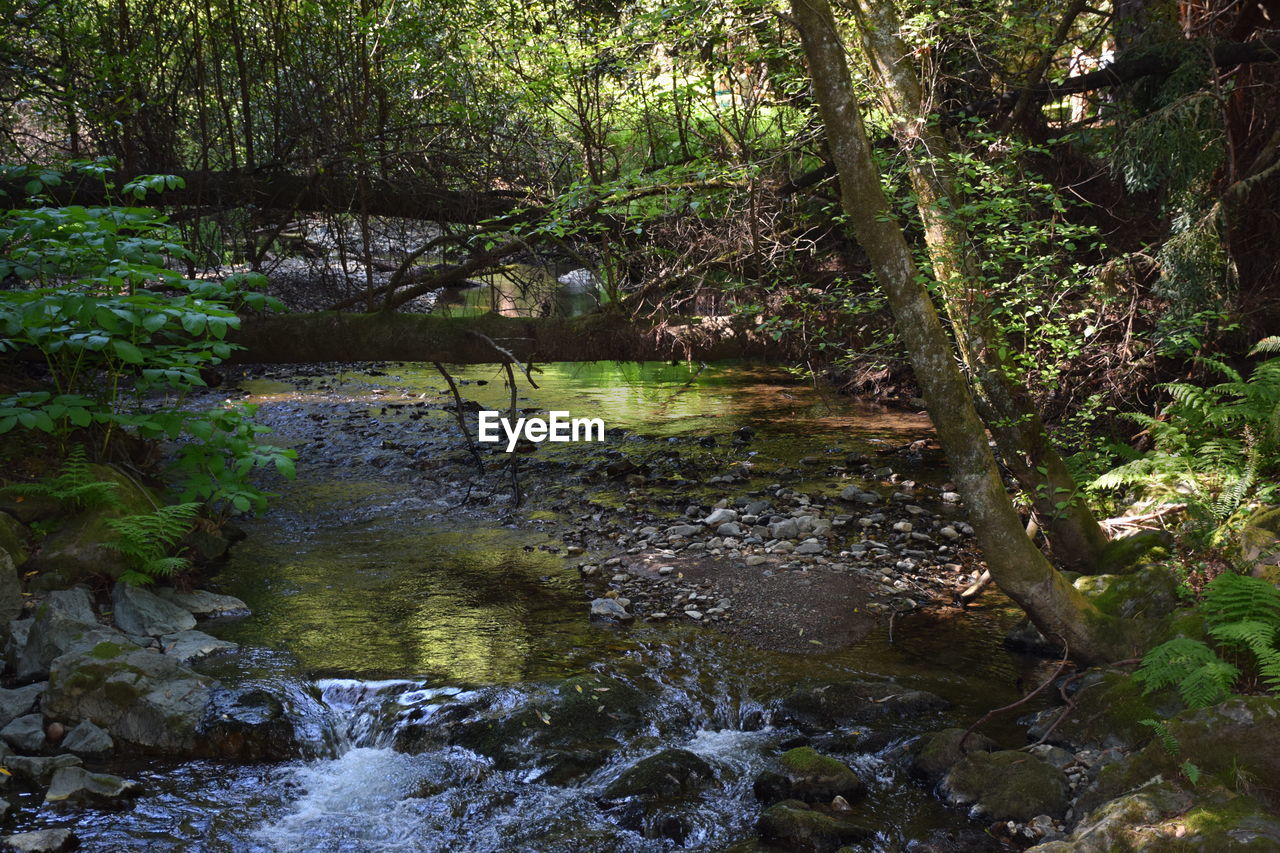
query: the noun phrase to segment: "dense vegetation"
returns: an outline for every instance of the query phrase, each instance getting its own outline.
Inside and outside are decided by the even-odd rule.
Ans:
[[[290,455],[258,443],[249,411],[152,405],[157,392],[181,397],[233,351],[241,319],[281,306],[262,289],[288,283],[301,305],[392,312],[441,287],[523,263],[587,267],[599,281],[599,310],[654,329],[712,316],[753,327],[803,370],[836,378],[850,392],[922,396],[934,415],[997,583],[1083,660],[1117,659],[1141,649],[1149,638],[1082,598],[1058,571],[1103,566],[1108,544],[1097,517],[1119,511],[1179,526],[1178,565],[1197,587],[1228,564],[1232,531],[1275,496],[1280,393],[1274,338],[1280,262],[1276,198],[1280,177],[1276,35],[1257,8],[1210,2],[1101,5],[985,0],[956,9],[934,3],[680,3],[296,2],[172,4],[57,0],[24,6],[6,18],[0,79],[4,262],[3,341],[15,373],[0,386],[0,431],[39,431],[108,459],[132,439],[182,438],[180,500],[206,502],[217,516],[261,508],[264,496],[246,481],[255,465],[291,466]],[[1210,623],[1215,639],[1251,648],[1266,668],[1275,636],[1232,619]],[[1046,540],[1033,548],[1018,508],[1036,515]],[[140,565],[172,568],[154,546],[137,547]],[[983,429],[1020,494],[1011,503]]]

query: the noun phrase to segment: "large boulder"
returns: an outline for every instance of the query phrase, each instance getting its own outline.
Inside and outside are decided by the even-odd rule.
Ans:
[[[648,838],[667,838],[682,846],[691,828],[686,806],[715,780],[714,768],[700,756],[683,749],[670,748],[642,759],[624,770],[601,794],[618,825],[637,832]]]
[[[117,632],[98,623],[88,602],[87,593],[74,589],[54,592],[37,607],[25,642],[15,658],[15,678],[21,682],[47,678],[53,660],[77,648],[90,647],[102,642],[129,642]]]
[[[164,653],[171,656],[184,663],[190,663],[219,651],[230,651],[238,648],[238,644],[218,639],[201,631],[190,630],[161,636],[161,646]]]
[[[113,616],[116,625],[127,634],[138,636],[163,636],[191,630],[196,626],[196,618],[185,609],[162,598],[145,588],[118,582],[112,590]]]
[[[1087,812],[1138,787],[1156,775],[1173,780],[1181,775],[1184,761],[1192,762],[1206,782],[1214,780],[1229,788],[1247,788],[1259,780],[1280,779],[1280,698],[1272,696],[1234,697],[1213,707],[1183,711],[1165,722],[1166,733],[1178,751],[1170,753],[1162,739],[1157,739],[1121,760],[1101,768],[1092,786],[1080,795],[1080,809]],[[1280,796],[1276,796],[1276,805],[1280,805]]]
[[[197,729],[198,753],[216,758],[249,761],[275,761],[291,759],[307,753],[309,746],[299,736],[300,716],[318,716],[323,710],[313,707],[296,708],[276,693],[255,685],[249,684],[231,688],[219,686],[213,690]]]
[[[906,721],[946,709],[950,705],[945,699],[925,691],[907,689],[893,682],[845,681],[815,687],[799,688],[783,699],[779,712],[782,721],[789,722],[809,733],[825,733],[836,727],[867,724],[872,721],[885,719]]]
[[[1029,853],[1137,853],[1143,851],[1185,852],[1243,850],[1270,851],[1280,849],[1280,819],[1269,813],[1254,799],[1222,787],[1198,785],[1194,795],[1173,782],[1156,777],[1129,793],[1103,804],[1080,821],[1069,838],[1034,846]]]
[[[1008,751],[970,753],[954,766],[943,781],[942,787],[948,801],[958,805],[974,805],[976,811],[996,820],[1028,821],[1041,814],[1062,817],[1070,801],[1070,789],[1065,772],[1031,753]]]
[[[839,796],[850,802],[862,797],[866,792],[866,786],[852,768],[835,758],[821,754],[810,747],[799,747],[786,751],[779,759],[779,770],[764,771],[756,780],[753,787],[756,798],[769,803],[790,799],[808,802],[829,802]]]
[[[830,853],[844,846],[867,841],[875,837],[873,831],[859,824],[843,812],[827,809],[815,808],[796,800],[784,800],[765,809],[756,825],[763,840],[787,850],[802,853]]]
[[[1028,735],[1034,739],[1046,737],[1048,743],[1072,748],[1131,749],[1147,744],[1153,737],[1152,729],[1143,721],[1171,715],[1182,707],[1176,692],[1166,691],[1151,695],[1145,694],[1141,685],[1127,673],[1102,670],[1087,674],[1072,698],[1072,705],[1066,711],[1061,707],[1052,707],[1038,714],[1029,728]]]
[[[50,667],[49,686],[42,699],[44,715],[70,725],[87,719],[108,732],[116,741],[157,753],[184,754],[192,752],[197,744],[197,731],[211,699],[211,680],[192,671],[169,656],[122,641],[107,640],[86,649],[75,649],[55,659]]]
[[[604,764],[621,745],[621,739],[640,733],[648,724],[646,713],[652,706],[652,696],[620,680],[596,675],[584,675],[538,686],[531,694],[502,687],[473,691],[447,704],[408,711],[405,716],[407,722],[396,729],[395,748],[412,754],[446,745],[460,745],[493,759],[499,769],[510,769],[525,763],[534,763],[547,769],[542,781],[560,784],[580,778]]]
[[[27,754],[37,754],[44,750],[46,743],[46,737],[43,716],[37,712],[16,718],[0,730],[0,736],[11,748],[20,753]]]
[[[998,745],[990,738],[978,732],[971,732],[966,735],[966,730],[958,728],[949,728],[923,736],[912,761],[912,771],[932,783],[937,783],[964,757],[975,752],[990,752],[998,749]]]
[[[1129,619],[1163,617],[1173,612],[1182,602],[1178,580],[1167,566],[1160,564],[1146,564],[1128,573],[1085,575],[1075,581],[1074,586],[1103,612]]]

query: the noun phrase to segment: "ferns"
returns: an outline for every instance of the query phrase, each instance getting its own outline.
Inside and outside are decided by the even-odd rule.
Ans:
[[[1206,588],[1206,596],[1201,608],[1210,634],[1224,649],[1246,652],[1251,659],[1263,684],[1273,691],[1280,691],[1280,651],[1275,644],[1280,631],[1280,590],[1265,580],[1228,572],[1218,576]],[[1148,692],[1176,684],[1185,703],[1192,708],[1214,704],[1224,698],[1241,675],[1239,668],[1221,658],[1215,650],[1202,641],[1179,637],[1150,649],[1135,675]]]
[[[169,556],[168,549],[189,530],[201,506],[198,502],[164,506],[151,513],[109,519],[106,523],[117,535],[117,539],[108,545],[124,555],[131,565],[120,577],[121,581],[135,585],[150,583],[157,577],[170,575],[189,567],[190,561],[184,558]]]
[[[1280,357],[1260,363],[1247,378],[1222,360],[1202,357],[1196,360],[1227,381],[1207,386],[1176,382],[1159,385],[1172,399],[1160,417],[1136,414],[1126,416],[1140,425],[1153,440],[1153,450],[1100,476],[1091,484],[1098,489],[1113,489],[1138,485],[1148,498],[1166,502],[1184,502],[1214,523],[1221,523],[1251,498],[1266,499],[1275,488],[1273,473],[1280,462]],[[1267,338],[1255,347],[1254,353],[1280,350],[1280,338]]]
[[[92,508],[118,506],[119,501],[116,495],[117,483],[97,479],[89,463],[83,446],[77,445],[71,449],[59,473],[55,476],[36,483],[10,485],[3,489],[3,493],[26,497],[46,497],[55,500],[60,506],[77,511]]]

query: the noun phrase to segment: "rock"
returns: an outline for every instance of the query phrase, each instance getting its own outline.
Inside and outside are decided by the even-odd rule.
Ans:
[[[83,720],[68,732],[59,745],[61,752],[70,753],[93,760],[101,760],[107,758],[114,749],[114,742],[109,734],[89,720]]]
[[[651,725],[652,695],[620,680],[596,675],[584,675],[534,687],[533,693],[517,693],[500,687],[469,692],[465,698],[436,707],[406,712],[406,721],[396,728],[394,747],[401,752],[417,753],[449,745],[461,746],[492,759],[497,770],[508,770],[534,763],[546,770],[540,781],[560,785],[582,778],[606,763],[625,741],[631,740]]]
[[[756,434],[754,429],[748,426],[743,426],[733,432],[734,437],[739,440],[745,442],[752,440]]]
[[[666,529],[665,534],[669,538],[685,537],[684,538],[696,535],[701,532],[703,528],[699,525],[694,525],[683,524],[679,525],[674,525]]]
[[[60,853],[77,849],[79,845],[78,839],[72,831],[65,829],[49,829],[22,833],[6,836],[3,841],[7,849],[24,853]]]
[[[727,522],[718,526],[716,530],[716,535],[723,537],[738,537],[743,535],[742,529],[738,523],[734,522]]]
[[[119,633],[93,620],[86,620],[77,607],[69,611],[62,606],[70,602],[51,597],[37,607],[27,638],[15,662],[15,675],[19,682],[47,678],[52,660],[77,647],[94,645],[99,642],[116,640],[127,642]]]
[[[81,765],[82,761],[79,757],[74,755],[66,754],[50,757],[6,756],[2,761],[4,767],[16,775],[20,776],[37,785],[47,785],[55,772],[60,768]]]
[[[20,615],[23,607],[22,586],[14,558],[0,543],[0,641],[7,640],[10,623]]]
[[[591,609],[590,614],[593,619],[609,619],[624,622],[630,621],[635,618],[614,598],[595,598],[591,603]]]
[[[1164,691],[1151,695],[1144,694],[1142,686],[1128,675],[1120,672],[1102,671],[1087,674],[1073,697],[1073,705],[1060,722],[1063,712],[1061,707],[1050,708],[1036,716],[1028,730],[1029,737],[1036,740],[1048,735],[1047,743],[1073,749],[1090,748],[1100,749],[1111,748],[1130,749],[1143,746],[1152,740],[1153,732],[1143,721],[1171,716],[1183,707],[1175,691]]]
[[[841,726],[865,724],[869,721],[888,718],[906,723],[913,718],[943,710],[949,707],[949,703],[937,695],[923,691],[905,689],[893,682],[845,681],[822,686],[796,689],[782,700],[779,712],[783,720],[792,722],[804,731],[811,733],[824,733]]]
[[[21,566],[27,559],[29,555],[26,543],[29,535],[28,529],[14,517],[0,510],[0,554],[7,553],[15,567]],[[4,560],[0,558],[0,565]]]
[[[1274,507],[1254,513],[1246,522],[1240,532],[1238,541],[1240,557],[1244,563],[1252,566],[1251,573],[1257,577],[1265,577],[1275,582],[1280,581],[1280,572],[1276,568],[1280,561],[1280,507]]]
[[[1179,582],[1170,569],[1160,564],[1148,564],[1126,574],[1107,574],[1085,575],[1075,580],[1074,585],[1087,598],[1103,611],[1126,619],[1163,617],[1173,612],[1181,603]]]
[[[119,505],[86,509],[73,517],[43,540],[39,553],[31,557],[26,568],[44,573],[38,580],[48,589],[63,588],[84,579],[106,576],[115,579],[128,567],[128,561],[122,553],[106,544],[114,541],[115,535],[106,522],[111,519],[133,514],[149,513],[162,503],[129,477],[109,466],[90,465],[93,475],[97,480],[116,482],[114,493]]]
[[[253,683],[229,688],[215,687],[197,729],[198,753],[216,758],[243,761],[280,761],[307,755],[309,747],[300,733],[309,724],[321,719],[326,710],[311,697],[304,694],[275,693]]]
[[[91,593],[84,586],[76,586],[68,589],[53,590],[45,594],[42,600],[43,604],[61,611],[75,620],[89,624],[99,624]]]
[[[874,832],[857,824],[842,813],[817,810],[797,800],[785,800],[769,807],[761,815],[757,827],[762,839],[790,851],[812,851],[816,853],[828,853],[848,844],[866,841],[875,836]]]
[[[45,805],[58,808],[71,807],[117,808],[123,806],[123,802],[140,794],[143,788],[137,783],[112,775],[91,773],[80,767],[64,767],[55,771],[45,797]]]
[[[210,699],[211,680],[192,671],[173,658],[151,650],[144,650],[126,641],[103,641],[89,648],[71,650],[54,660],[50,668],[49,686],[42,700],[45,716],[72,724],[87,719],[106,730],[115,741],[155,752],[174,754],[188,754],[197,744],[197,730]]]
[[[970,753],[955,765],[947,775],[942,786],[948,801],[953,804],[973,804],[977,811],[996,820],[1014,820],[1024,822],[1042,814],[1061,818],[1070,801],[1070,790],[1066,776],[1060,769],[1029,753],[1008,751]]]
[[[933,783],[940,781],[963,757],[975,752],[989,752],[997,749],[998,745],[988,737],[978,732],[972,732],[965,738],[965,729],[949,728],[923,737],[919,750],[915,755],[912,762],[913,771]],[[964,739],[963,751],[959,744]]]
[[[603,791],[603,799],[611,802],[609,809],[620,827],[638,832],[648,838],[667,838],[682,846],[692,826],[686,815],[678,813],[684,801],[696,798],[715,778],[713,769],[705,760],[695,754],[683,749],[666,749],[634,764],[626,770]]]
[[[1161,549],[1160,553],[1150,555],[1154,560],[1166,555],[1172,544],[1172,535],[1164,530],[1145,530],[1120,538],[1111,540],[1103,548],[1095,566],[1097,574],[1121,574],[1131,569],[1138,564],[1141,559],[1155,549]]]
[[[236,643],[217,639],[200,631],[190,630],[161,636],[162,651],[184,663],[189,663],[215,652],[225,650],[234,650],[240,647]]]
[[[726,508],[717,508],[708,516],[702,520],[702,524],[708,527],[715,527],[728,522],[736,522],[739,517],[737,511]]]
[[[781,772],[765,771],[755,781],[753,789],[757,799],[769,803],[785,800],[798,800],[806,802],[829,802],[839,795],[849,802],[865,796],[866,786],[853,770],[841,761],[819,753],[810,747],[803,746],[788,750],[780,758]]]
[[[36,708],[36,704],[47,685],[44,681],[13,689],[0,689],[0,728],[7,726],[16,719],[29,713]]]
[[[939,529],[939,535],[949,540],[954,541],[961,538],[961,534],[953,527],[948,525]]]
[[[795,548],[794,553],[800,555],[812,555],[821,554],[824,550],[824,546],[816,542],[807,542],[799,545]]]
[[[190,592],[181,592],[170,587],[156,587],[153,591],[159,597],[191,613],[199,619],[236,618],[250,615],[250,609],[244,601],[233,596],[214,593],[204,590],[194,590]]]
[[[0,737],[16,751],[25,754],[38,754],[46,747],[46,736],[43,716],[38,713],[17,717],[2,729],[0,729]]]
[[[116,624],[126,634],[157,637],[190,630],[196,626],[196,618],[185,609],[163,599],[148,589],[117,582],[112,591],[114,610],[113,616]]]
[[[778,539],[790,539],[799,535],[799,531],[797,523],[794,519],[786,519],[769,525],[769,533],[771,537]]]
[[[715,780],[713,768],[701,757],[684,749],[669,748],[640,760],[626,769],[606,787],[603,793],[604,799],[615,800],[633,797],[656,799],[667,799],[696,793]]]

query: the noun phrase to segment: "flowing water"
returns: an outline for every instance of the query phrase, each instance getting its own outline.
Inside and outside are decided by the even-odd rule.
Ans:
[[[141,780],[148,791],[130,811],[41,816],[36,826],[74,825],[86,849],[121,851],[624,851],[757,849],[752,780],[797,733],[774,714],[780,698],[797,687],[852,679],[896,679],[903,687],[934,691],[954,703],[948,711],[848,727],[814,741],[858,769],[871,790],[854,815],[877,834],[866,850],[906,850],[914,842],[935,842],[935,849],[994,849],[960,811],[946,808],[903,769],[902,751],[917,733],[973,720],[990,708],[1013,700],[1032,663],[1005,652],[998,640],[1014,615],[996,605],[961,614],[919,613],[899,620],[848,649],[800,656],[755,649],[706,627],[666,623],[617,628],[590,623],[579,572],[553,548],[557,535],[527,517],[519,525],[499,495],[491,508],[457,508],[462,485],[431,466],[458,448],[451,416],[423,405],[443,399],[440,377],[420,366],[398,365],[386,369],[254,380],[242,386],[283,441],[303,450],[298,481],[274,485],[283,495],[265,517],[252,521],[215,584],[249,602],[254,616],[208,629],[243,646],[201,667],[227,682],[261,681],[304,708],[313,758],[273,764],[117,760],[109,769]],[[542,445],[543,464],[569,483],[528,482],[574,491],[577,473],[619,449],[730,455],[724,446],[703,450],[695,439],[750,424],[761,432],[748,453],[782,465],[808,454],[897,446],[927,430],[921,417],[858,409],[765,368],[603,364],[549,367],[522,404],[603,417],[612,431],[608,447]],[[694,753],[713,767],[715,779],[705,790],[641,816],[602,795],[636,761],[674,747]],[[505,404],[507,392],[494,370],[459,369],[464,391],[487,406]],[[532,516],[589,525],[611,509],[599,495],[594,519],[534,510]],[[1016,734],[1004,720],[987,730],[1016,746]],[[944,475],[923,465],[906,473],[919,479]]]

